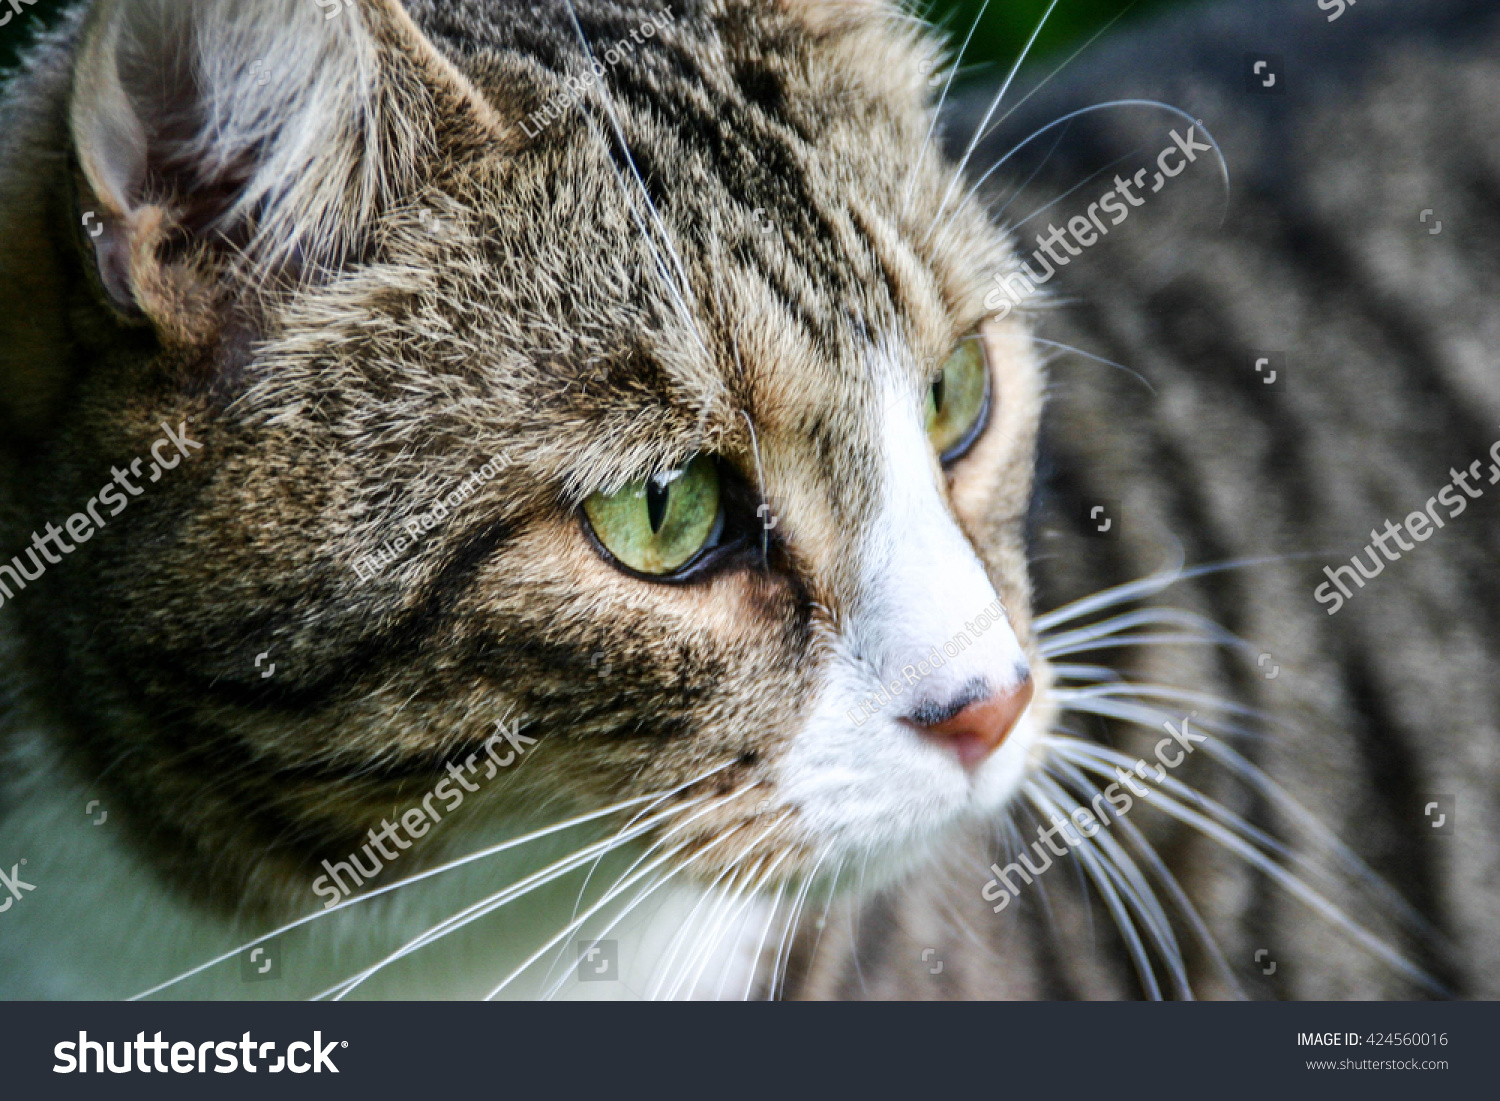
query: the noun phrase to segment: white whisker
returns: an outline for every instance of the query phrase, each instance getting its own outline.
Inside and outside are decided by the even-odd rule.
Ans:
[[[1043,646],[1061,653],[1077,642],[1108,638],[1139,627],[1154,626],[1177,627],[1220,645],[1249,647],[1232,633],[1200,614],[1175,608],[1148,607],[1117,615],[1089,625],[1045,636]]]
[[[964,196],[966,202],[979,190],[992,174],[1029,143],[1042,135],[1079,117],[1099,111],[1129,106],[1151,107],[1167,111],[1202,129],[1204,137],[1213,148],[1218,159],[1224,188],[1226,210],[1229,195],[1230,181],[1227,162],[1217,140],[1201,122],[1182,109],[1159,101],[1143,99],[1120,99],[1076,109],[1041,127],[1015,145],[995,162],[974,184]]]
[[[530,956],[485,996],[484,1001],[492,1001],[512,982],[538,960],[626,889],[691,844],[690,838],[616,884],[597,902],[582,914],[566,924],[564,928]],[[664,837],[684,829],[694,821],[739,796],[739,792],[732,792],[665,830]],[[709,851],[733,835],[730,831],[710,841],[672,874],[676,874],[699,856]]]
[[[600,854],[609,852],[626,842],[646,833],[685,808],[671,808],[629,830],[623,830],[555,862],[492,895],[478,901],[429,928],[371,966],[315,996],[311,1001],[330,997],[340,1000],[389,965],[458,930],[542,886],[582,866]],[[696,806],[705,796],[685,806]]]
[[[1244,992],[1203,920],[1179,883],[1141,831],[1125,815],[1112,815],[1104,829],[1118,826],[1152,873],[1167,891],[1177,909],[1187,921],[1196,941],[1214,963],[1226,983],[1240,999],[1246,998]],[[1061,774],[1076,786],[1084,796],[1099,796],[1102,790],[1073,764],[1065,759],[1056,759],[1053,763]]]
[[[1216,841],[1272,878],[1292,895],[1355,938],[1368,951],[1429,990],[1442,993],[1442,986],[1403,955],[1344,913],[1342,909],[1320,894],[1234,831],[1154,788],[1147,788],[1146,801]]]
[[[752,873],[737,877],[731,883],[732,891],[726,898],[721,917],[716,912],[705,937],[689,954],[681,975],[668,994],[668,1000],[677,1000],[679,993],[690,1000],[700,987],[704,973],[711,962],[715,951],[729,930],[738,921],[742,921],[756,900],[752,889],[756,876]],[[745,901],[741,907],[742,897]]]
[[[805,877],[794,902],[791,916],[784,928],[773,967],[772,981],[767,1000],[777,1000],[778,986],[784,989],[785,973],[790,964],[790,952],[794,937],[794,932],[799,923],[801,911],[827,854],[826,848],[819,856]]]
[[[1090,858],[1098,859],[1100,867],[1111,879],[1120,893],[1144,922],[1160,955],[1167,964],[1178,997],[1191,1001],[1193,995],[1183,962],[1181,950],[1167,916],[1153,890],[1131,858],[1107,832],[1099,832],[1092,838],[1085,838],[1081,832],[1077,835],[1081,843],[1075,850],[1085,864]],[[1039,776],[1034,786],[1046,795],[1041,809],[1061,819],[1067,818],[1069,811],[1080,804],[1050,776]]]
[[[1222,646],[1222,642],[1193,634],[1173,634],[1167,633],[1118,636],[1066,646],[1055,647],[1045,643],[1039,647],[1044,657],[1063,656],[1125,648],[1132,646]]]
[[[976,129],[970,142],[954,171],[952,179],[940,203],[933,220],[934,225],[945,211],[955,189],[961,181],[969,160],[986,132],[986,127],[1003,100],[1018,72],[1057,4],[1059,0],[1052,0],[1042,16],[1023,49],[1014,62],[1005,80]]]
[[[1151,1000],[1161,1000],[1161,994],[1150,961],[1130,913],[1115,888],[1113,881],[1100,864],[1097,857],[1084,846],[1075,850],[1083,860],[1084,866],[1113,916],[1117,928],[1124,938],[1142,984]],[[1028,782],[1025,788],[1028,797],[1040,806],[1045,799],[1033,783]],[[1040,876],[1035,882],[1042,883]]]
[[[1069,353],[1075,354],[1094,361],[1117,369],[1130,375],[1138,381],[1154,396],[1156,392],[1155,387],[1141,374],[1135,370],[1124,365],[1070,345],[1042,339],[1034,336],[1033,343],[1042,346],[1057,348]]]
[[[908,171],[903,192],[902,212],[903,218],[908,211],[915,181],[933,143],[933,136],[951,87],[975,32],[981,23],[991,0],[984,0],[958,53],[948,72],[937,105],[932,111],[928,129],[923,141],[918,159]]]
[[[778,886],[774,899],[768,912],[756,947],[750,958],[749,970],[741,1001],[749,1001],[764,953],[765,945],[780,908],[787,884],[783,880]],[[779,859],[761,877],[761,884],[767,882],[781,860]],[[721,978],[720,990],[722,990],[723,978]],[[728,969],[726,964],[725,974],[727,977]],[[755,893],[759,894],[759,886]]]
[[[640,804],[663,798],[703,780],[728,767],[732,760],[669,792],[643,795],[600,809],[498,844],[388,885],[350,898],[280,927],[220,955],[132,997],[130,1001],[141,1000],[195,976],[212,967],[236,957],[243,952],[318,919],[469,864],[599,819]]]

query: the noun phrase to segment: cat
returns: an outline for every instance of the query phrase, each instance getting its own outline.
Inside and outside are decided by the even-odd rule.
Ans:
[[[1151,553],[1102,569],[1077,547],[1060,566],[1037,552],[1051,497],[1032,493],[1050,346],[1033,333],[1043,298],[996,318],[992,288],[1020,262],[982,193],[942,151],[930,76],[941,49],[920,23],[879,0],[495,3],[93,0],[42,39],[4,97],[0,212],[0,413],[5,419],[3,542],[5,723],[0,859],[25,885],[1,919],[0,988],[8,997],[795,997],[923,994],[915,963],[868,942],[914,917],[951,914],[943,936],[1014,936],[1071,873],[1039,874],[997,915],[995,886],[1015,856],[994,835],[1023,806],[1061,806],[1110,751],[1063,738],[1063,711],[1089,711],[1078,677],[1119,705],[1107,674],[1071,663],[1070,629],[1171,582]],[[1141,827],[1100,807],[1106,860],[1078,846],[1121,928],[1077,992],[1135,994],[1232,992],[1205,956],[1181,949],[1109,842]],[[1351,861],[1342,870],[1386,909],[1339,922],[1349,899],[1312,900],[1323,934],[1357,956],[1359,981],[1439,990],[1456,979],[1400,936],[1398,903]],[[1094,706],[1225,761],[1235,706],[1212,666],[1191,655],[1156,677],[1230,699],[1160,695],[1180,710]],[[955,980],[1028,993],[1025,947],[964,966],[945,939]],[[1221,638],[1205,620],[1159,608],[1144,618]],[[1108,433],[1064,429],[1058,452],[1101,446]],[[1032,616],[1034,572],[1060,611]],[[1131,408],[1103,385],[1091,400]]]
[[[6,918],[6,986],[11,995],[134,996],[288,921],[312,918],[279,943],[281,984],[247,983],[231,959],[170,986],[174,996],[547,994],[577,940],[608,937],[638,890],[663,885],[621,925],[619,984],[578,985],[583,994],[704,993],[767,981],[754,945],[772,885],[812,888],[858,858],[898,870],[965,814],[991,815],[1005,800],[1044,726],[1046,670],[1031,644],[1022,535],[1041,382],[1024,324],[984,325],[984,281],[1006,248],[976,200],[941,202],[953,170],[934,146],[922,68],[938,47],[884,4],[363,2],[326,17],[310,4],[96,0],[44,40],[6,96],[3,278],[4,328],[10,543],[22,548],[6,602],[9,680],[4,842],[36,887]],[[475,771],[499,722],[536,741],[506,770]],[[407,943],[458,912],[489,919],[442,940],[441,963]],[[138,465],[167,428],[196,445],[174,470]],[[102,516],[100,486],[114,482],[129,508]],[[940,212],[955,222],[941,240],[922,237]],[[846,714],[891,692],[856,728]],[[61,556],[35,578],[28,554]],[[538,889],[494,899],[532,873]]]

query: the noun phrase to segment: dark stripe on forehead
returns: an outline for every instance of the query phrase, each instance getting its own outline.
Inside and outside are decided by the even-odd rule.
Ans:
[[[701,68],[697,56],[668,46],[652,56],[670,60],[678,80],[674,85],[664,84],[647,68],[623,64],[609,73],[613,101],[624,123],[638,121],[633,147],[663,127],[671,127],[682,148],[663,152],[657,159],[679,161],[689,149],[719,179],[726,197],[749,212],[763,207],[788,236],[788,240],[810,271],[816,271],[834,295],[843,297],[862,282],[834,243],[842,237],[810,179],[811,169],[823,151],[807,145],[787,123],[746,98],[741,88],[716,85]],[[696,210],[704,205],[696,195],[692,204],[677,202],[677,208]]]
[[[586,53],[565,10],[556,22],[517,20],[525,26],[505,27],[505,45],[552,72],[559,81],[589,72],[590,56],[601,65],[612,111],[624,130],[634,172],[614,137],[614,120],[603,109],[577,108],[591,113],[595,130],[606,137],[627,189],[637,193],[636,170],[654,205],[691,241],[722,230],[722,221],[708,215],[727,206],[739,208],[743,224],[751,224],[757,209],[777,227],[777,244],[747,234],[746,250],[760,261],[754,266],[818,347],[831,356],[839,342],[844,314],[852,299],[868,303],[873,283],[880,281],[893,308],[900,309],[899,285],[866,228],[850,217],[837,197],[819,196],[812,169],[826,153],[801,116],[819,114],[819,104],[790,104],[783,76],[764,57],[732,60],[731,71],[741,84],[726,82],[721,59],[739,41],[774,40],[790,58],[801,48],[799,35],[756,12],[737,8],[708,20],[696,9],[680,15],[674,25],[621,51],[614,65],[607,62],[610,49],[662,9],[599,7],[577,4],[579,23],[589,47]],[[691,159],[715,176],[722,190],[717,203],[681,179],[680,168]],[[782,246],[807,277],[805,286],[777,271]],[[838,242],[863,241],[853,254]],[[814,285],[824,292],[816,298],[808,293]]]

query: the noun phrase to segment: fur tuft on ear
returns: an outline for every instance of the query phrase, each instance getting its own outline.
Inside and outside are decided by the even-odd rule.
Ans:
[[[156,0],[101,0],[89,16],[76,68],[68,118],[85,186],[84,206],[97,202],[98,224],[90,227],[102,282],[118,306],[142,310],[156,320],[203,305],[195,286],[222,269],[259,274],[293,272],[303,277],[337,265],[356,249],[380,209],[394,199],[446,144],[498,138],[499,128],[484,100],[421,34],[397,0]]]

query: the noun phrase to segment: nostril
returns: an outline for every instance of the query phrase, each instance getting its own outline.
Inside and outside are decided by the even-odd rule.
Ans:
[[[1031,701],[1034,689],[1027,670],[1027,676],[1016,685],[998,693],[982,688],[977,694],[969,688],[949,703],[921,705],[913,711],[908,720],[930,738],[952,749],[965,767],[976,768],[1004,743]]]
[[[911,723],[924,728],[937,727],[951,721],[968,707],[989,697],[991,692],[987,684],[980,678],[968,683],[958,692],[944,701],[926,701],[915,706],[907,718]]]

